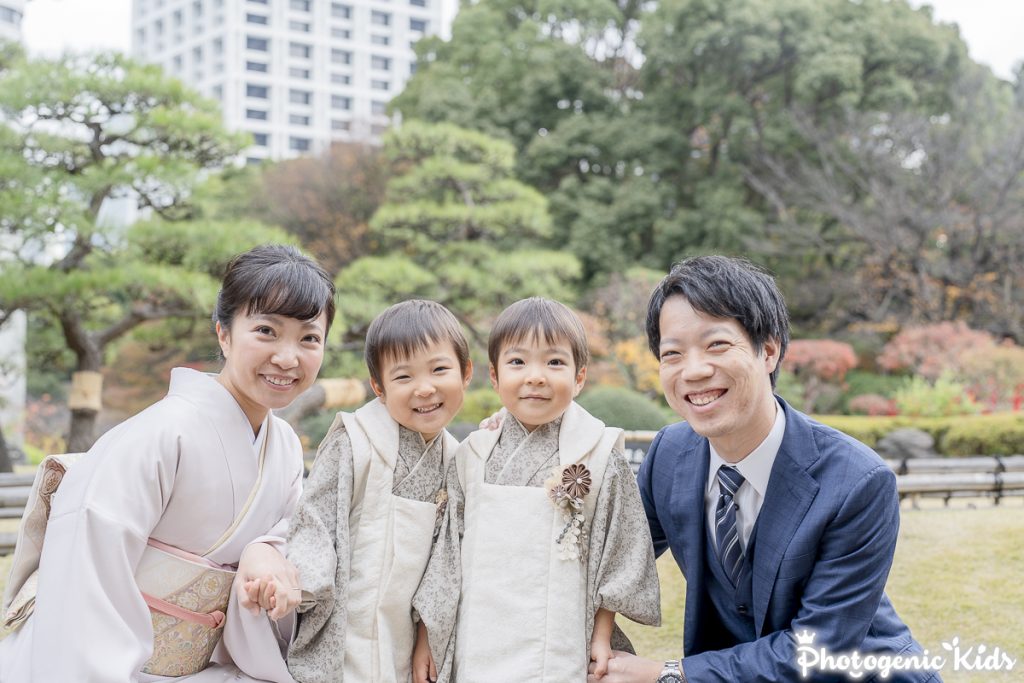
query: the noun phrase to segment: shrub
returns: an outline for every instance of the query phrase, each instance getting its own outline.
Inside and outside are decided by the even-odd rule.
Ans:
[[[907,416],[926,417],[934,417],[977,414],[981,409],[974,401],[963,384],[955,381],[948,375],[942,375],[932,384],[922,377],[913,377],[893,396],[900,413]]]
[[[976,349],[964,352],[961,356],[961,366],[957,377],[964,382],[977,399],[991,411],[995,409],[1016,407],[1024,381],[1024,349],[1012,343],[1003,343],[993,348]]]
[[[961,321],[907,327],[887,343],[877,361],[882,368],[889,370],[905,370],[932,380],[938,379],[945,371],[958,371],[960,367],[960,355],[965,351],[991,347],[994,343],[992,337],[984,332],[971,329]]]
[[[852,347],[848,344],[831,340],[795,340],[790,345],[784,360],[784,366],[792,371],[803,387],[803,411],[808,412],[828,410],[834,407],[838,401],[845,376],[858,362]]]
[[[902,387],[906,380],[905,376],[885,374],[854,369],[847,374],[845,380],[846,387],[844,393],[843,400],[837,408],[841,411],[855,412],[849,409],[849,403],[854,397],[872,394],[892,399],[898,389]]]
[[[657,430],[669,423],[665,413],[658,404],[639,393],[622,387],[607,387],[601,386],[584,392],[579,398],[580,405],[609,426],[622,428],[628,430]]]
[[[502,408],[500,399],[495,391],[489,388],[482,388],[466,392],[462,408],[455,418],[453,422],[464,422],[476,425]]]
[[[962,419],[951,425],[945,435],[941,445],[941,451],[948,455],[1007,455],[1024,453],[1024,418],[1016,414],[982,415],[968,419]]]
[[[894,400],[877,394],[861,394],[850,399],[848,403],[848,409],[850,413],[859,415],[880,416],[890,416],[898,414],[898,409]]]

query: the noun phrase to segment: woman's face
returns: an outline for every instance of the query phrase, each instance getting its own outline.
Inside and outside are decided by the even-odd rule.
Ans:
[[[230,392],[245,413],[255,431],[261,425],[269,410],[283,408],[312,385],[319,371],[323,360],[326,331],[326,313],[321,313],[316,319],[304,321],[282,315],[257,313],[250,315],[236,315],[228,329],[224,329],[218,322],[216,329],[221,349],[226,360],[218,379]]]

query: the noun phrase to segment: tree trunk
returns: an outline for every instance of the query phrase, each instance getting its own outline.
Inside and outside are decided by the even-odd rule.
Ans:
[[[67,311],[59,317],[68,346],[77,355],[77,371],[101,372],[103,364],[102,347],[96,337],[85,329],[77,315]],[[66,448],[68,453],[84,452],[91,448],[96,439],[95,426],[99,410],[92,408],[71,407],[71,416]]]
[[[4,438],[2,426],[0,426],[0,472],[7,473],[13,472],[13,466],[6,440]]]
[[[78,453],[88,451],[96,440],[95,425],[98,411],[85,409],[71,409],[71,416],[70,429],[66,447],[68,453]]]

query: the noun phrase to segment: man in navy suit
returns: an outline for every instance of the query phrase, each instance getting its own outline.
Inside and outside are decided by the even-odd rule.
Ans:
[[[809,419],[773,394],[776,378],[789,341],[788,311],[773,278],[748,262],[719,256],[691,258],[676,265],[651,296],[647,319],[648,344],[660,363],[660,379],[669,404],[685,421],[664,428],[654,440],[637,477],[657,554],[669,549],[686,579],[683,661],[663,664],[618,652],[611,662],[605,683],[801,681],[796,635],[814,634],[813,648],[835,654],[901,655],[908,669],[920,667],[907,658],[921,650],[883,592],[897,540],[899,506],[894,474],[871,449],[844,434]],[[933,672],[891,671],[888,681],[939,681]],[[810,669],[811,680],[850,680],[845,674]]]

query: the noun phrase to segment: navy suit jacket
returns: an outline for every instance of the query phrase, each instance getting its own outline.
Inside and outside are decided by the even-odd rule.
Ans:
[[[681,422],[659,431],[640,468],[638,480],[657,555],[669,548],[686,579],[684,634],[684,672],[691,683],[715,681],[799,681],[795,642],[790,634],[806,629],[817,634],[815,644],[837,654],[851,651],[901,653],[921,651],[883,592],[896,545],[899,522],[899,504],[894,474],[875,452],[851,437],[816,422],[779,400],[787,425],[753,534],[752,612],[757,640],[737,644],[722,627],[705,588],[705,494],[709,465],[709,441]],[[892,672],[889,681],[938,680],[930,674]],[[813,680],[828,680],[832,677],[818,674]]]

